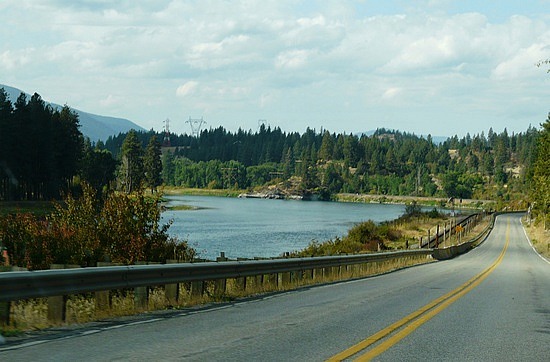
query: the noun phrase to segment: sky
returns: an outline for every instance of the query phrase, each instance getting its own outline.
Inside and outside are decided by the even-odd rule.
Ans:
[[[288,132],[303,132],[308,128],[339,133],[356,134],[384,127],[419,135],[446,136],[487,133],[490,128],[497,132],[525,132],[529,126],[538,127],[547,119],[550,108],[550,75],[545,67],[534,66],[538,61],[550,58],[550,0],[468,0],[462,1],[440,0],[403,1],[397,0],[313,1],[143,0],[0,0],[0,83],[41,95],[45,100],[101,115],[126,118],[147,129],[162,130],[168,118],[171,132],[191,134],[190,120],[203,119],[206,127],[256,131],[261,123]]]

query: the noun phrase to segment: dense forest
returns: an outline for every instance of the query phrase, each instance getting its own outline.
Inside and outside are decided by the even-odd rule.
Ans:
[[[283,187],[297,186],[294,191],[304,193],[316,193],[327,199],[337,193],[370,193],[386,195],[404,195],[491,199],[507,201],[527,193],[532,177],[538,130],[532,127],[521,133],[509,134],[506,129],[499,133],[489,129],[487,134],[467,135],[462,138],[454,136],[439,144],[434,143],[430,136],[424,137],[392,130],[379,129],[371,135],[335,134],[328,131],[307,129],[305,133],[286,133],[277,128],[261,126],[257,132],[239,130],[235,133],[229,132],[221,127],[202,131],[198,137],[170,134],[171,148],[166,148],[163,157],[163,181],[167,185],[202,188],[245,189],[261,188],[271,184]],[[104,146],[115,155],[120,149],[126,135],[121,134],[107,140]],[[151,130],[137,135],[143,144],[151,137]],[[159,139],[166,136],[158,133]]]

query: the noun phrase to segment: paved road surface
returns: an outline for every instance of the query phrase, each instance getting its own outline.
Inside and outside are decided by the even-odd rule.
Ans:
[[[541,361],[550,359],[550,265],[533,251],[520,224],[518,215],[498,216],[495,228],[484,244],[467,254],[448,261],[433,263],[367,279],[315,287],[207,308],[140,317],[129,322],[98,324],[70,331],[63,331],[28,340],[26,345],[9,343],[0,347],[0,361],[83,361],[158,360],[227,361],[231,360],[294,361],[320,361],[332,358],[367,359],[390,361],[404,360],[525,361]]]

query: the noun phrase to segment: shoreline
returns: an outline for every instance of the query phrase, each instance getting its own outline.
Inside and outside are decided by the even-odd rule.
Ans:
[[[448,198],[434,197],[410,196],[398,195],[384,195],[362,194],[339,193],[335,195],[338,202],[378,203],[385,204],[407,204],[416,201],[418,205],[424,206],[445,207],[453,207],[448,202]],[[468,199],[456,200],[454,207],[458,209],[493,209],[495,206],[495,201],[489,200]]]
[[[424,206],[445,207],[452,207],[446,203],[448,198],[395,195],[355,194],[346,193],[335,194],[333,202],[375,203],[386,204],[400,204],[405,205],[411,202],[416,201],[418,205]],[[209,189],[184,188],[180,187],[166,187],[161,190],[167,195],[184,195],[207,196],[230,197],[238,198],[244,195],[255,195],[260,198],[264,193],[259,192],[250,192],[246,190],[231,190]],[[465,199],[455,201],[455,208],[460,209],[494,209],[496,202],[491,200]],[[301,198],[291,198],[284,199],[293,200],[301,200]],[[282,198],[265,197],[271,199],[280,199]]]

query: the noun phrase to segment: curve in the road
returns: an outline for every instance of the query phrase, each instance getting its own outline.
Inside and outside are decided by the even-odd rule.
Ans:
[[[421,308],[398,321],[367,338],[361,342],[338,354],[329,359],[329,361],[341,361],[363,352],[369,347],[387,337],[383,342],[357,358],[356,361],[367,361],[379,355],[397,343],[457,300],[476,287],[502,262],[509,243],[509,223],[508,221],[506,236],[506,243],[502,251],[494,263],[482,272],[475,276],[459,287],[444,295],[434,300]]]

